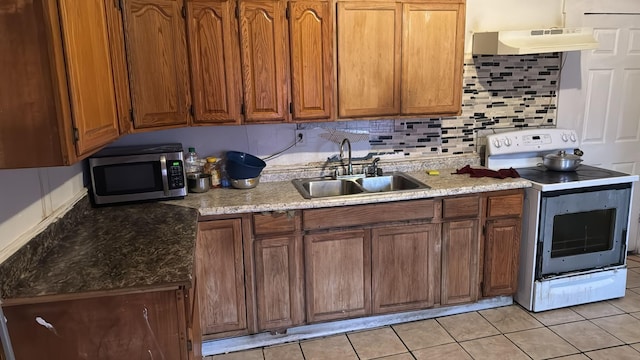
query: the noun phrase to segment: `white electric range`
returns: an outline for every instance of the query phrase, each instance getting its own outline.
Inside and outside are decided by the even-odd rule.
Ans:
[[[542,128],[505,132],[487,136],[486,166],[491,169],[515,168],[521,177],[532,182],[532,187],[526,189],[520,255],[518,286],[515,300],[527,309],[535,312],[621,297],[625,295],[626,281],[626,253],[632,190],[638,176],[582,164],[574,171],[563,172],[548,170],[542,164],[544,155],[562,150],[572,154],[580,145],[576,132],[572,130],[551,128]]]

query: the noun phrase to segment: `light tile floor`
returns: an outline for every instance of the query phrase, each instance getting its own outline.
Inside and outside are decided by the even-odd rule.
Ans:
[[[628,270],[627,292],[624,298],[537,313],[528,312],[517,304],[509,306],[384,327],[370,330],[346,333],[328,337],[220,355],[206,357],[205,360],[315,360],[382,359],[386,360],[467,359],[560,359],[564,360],[599,359],[640,359],[640,254],[628,257]]]

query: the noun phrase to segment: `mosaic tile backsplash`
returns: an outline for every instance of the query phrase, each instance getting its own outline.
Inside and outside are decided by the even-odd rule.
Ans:
[[[469,56],[464,63],[462,110],[461,116],[437,118],[331,122],[333,123],[298,124],[299,129],[318,127],[348,131],[352,131],[369,134],[369,141],[372,151],[387,151],[402,152],[406,155],[462,154],[480,151],[479,146],[482,136],[493,129],[501,129],[525,127],[555,126],[558,84],[561,68],[561,53],[546,54],[497,56],[489,55]]]

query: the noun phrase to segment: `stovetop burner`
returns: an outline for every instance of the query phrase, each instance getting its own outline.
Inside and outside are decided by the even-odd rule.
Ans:
[[[566,183],[570,182],[592,180],[618,177],[628,175],[626,174],[610,170],[586,165],[582,165],[574,171],[566,171],[566,172],[550,170],[542,166],[522,168],[518,168],[516,169],[522,178],[543,184],[547,184]]]

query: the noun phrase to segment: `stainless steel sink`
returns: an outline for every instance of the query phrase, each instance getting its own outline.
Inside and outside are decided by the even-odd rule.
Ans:
[[[395,191],[417,189],[427,185],[425,185],[412,178],[410,178],[402,174],[395,174],[383,176],[369,177],[357,179],[356,182],[362,186],[367,192],[380,192]]]
[[[296,186],[303,196],[310,198],[326,197],[348,195],[362,193],[364,190],[356,183],[354,181],[342,179],[314,179],[316,180],[305,181],[303,180],[300,188]]]
[[[342,196],[353,196],[368,195],[385,192],[409,191],[429,188],[428,186],[404,173],[398,172],[382,175],[384,176],[366,177],[354,177],[334,179],[332,178],[314,178],[296,179],[292,180],[293,184],[303,197],[308,199],[315,198]]]

